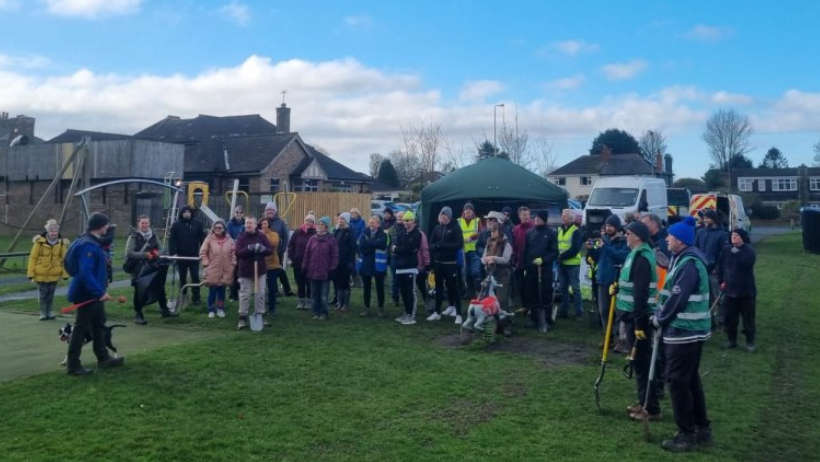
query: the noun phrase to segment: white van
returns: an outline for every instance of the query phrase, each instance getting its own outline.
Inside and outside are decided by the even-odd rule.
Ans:
[[[599,178],[594,185],[584,210],[584,223],[587,227],[588,232],[597,233],[603,225],[607,217],[612,214],[617,215],[623,223],[628,215],[632,215],[636,212],[646,212],[655,214],[663,220],[667,221],[667,194],[665,181],[659,178],[642,176],[607,176]]]
[[[692,216],[696,216],[699,211],[707,209],[713,209],[717,210],[723,226],[730,230],[741,228],[749,232],[751,231],[751,222],[746,213],[744,204],[741,197],[737,195],[710,192],[705,194],[695,194],[691,196],[689,211]]]

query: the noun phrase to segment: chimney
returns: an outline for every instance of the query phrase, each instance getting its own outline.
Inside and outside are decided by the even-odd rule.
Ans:
[[[602,159],[602,163],[604,164],[608,164],[610,160],[611,156],[611,150],[608,145],[603,145],[601,152]]]
[[[659,151],[656,155],[655,160],[655,173],[659,175],[663,173],[663,158],[660,152]]]
[[[280,107],[276,108],[276,124],[278,133],[290,133],[290,115],[291,109],[287,107],[286,103],[283,102]]]

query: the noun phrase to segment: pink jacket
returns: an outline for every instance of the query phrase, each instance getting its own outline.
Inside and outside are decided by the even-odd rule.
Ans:
[[[201,246],[199,255],[203,266],[206,268],[205,275],[205,284],[208,286],[232,285],[234,269],[236,265],[236,258],[233,239],[226,233],[224,239],[218,239],[214,233],[209,233]]]
[[[418,254],[418,270],[421,274],[424,270],[430,266],[431,260],[428,241],[425,233],[421,230],[421,243],[420,248]]]

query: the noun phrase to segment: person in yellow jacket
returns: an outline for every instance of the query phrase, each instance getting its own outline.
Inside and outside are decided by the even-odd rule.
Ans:
[[[278,253],[275,251],[265,257],[266,267],[266,279],[268,299],[268,312],[270,316],[275,317],[277,313],[277,302],[279,274],[283,271],[281,262]],[[280,239],[279,233],[270,228],[270,221],[265,219],[259,220],[259,229],[263,235],[267,237],[273,249],[277,249],[279,245]],[[269,321],[265,318],[264,323],[265,327],[269,325]]]
[[[27,277],[39,286],[40,316],[40,321],[56,319],[52,312],[54,293],[59,279],[67,280],[69,276],[64,267],[64,261],[69,245],[69,240],[62,238],[59,232],[59,224],[54,220],[48,220],[45,226],[45,231],[33,238],[33,245],[29,257],[27,272]]]
[[[480,221],[475,213],[475,209],[472,203],[468,202],[464,206],[462,215],[457,221],[463,237],[463,247],[464,257],[463,276],[466,282],[466,299],[470,299],[476,296],[481,276],[481,267],[480,256],[476,248],[479,235],[483,228]]]

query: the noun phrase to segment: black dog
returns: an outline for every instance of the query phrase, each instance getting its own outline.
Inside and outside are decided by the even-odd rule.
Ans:
[[[116,327],[128,327],[124,325],[113,325],[109,326],[105,326],[104,341],[105,346],[114,353],[112,357],[117,357],[117,348],[113,345],[112,340],[113,329]],[[66,322],[65,326],[61,327],[58,332],[61,341],[70,342],[73,330],[73,325]],[[93,340],[93,336],[91,332],[87,331],[83,342],[86,344]],[[60,364],[65,366],[67,362],[67,358]]]

